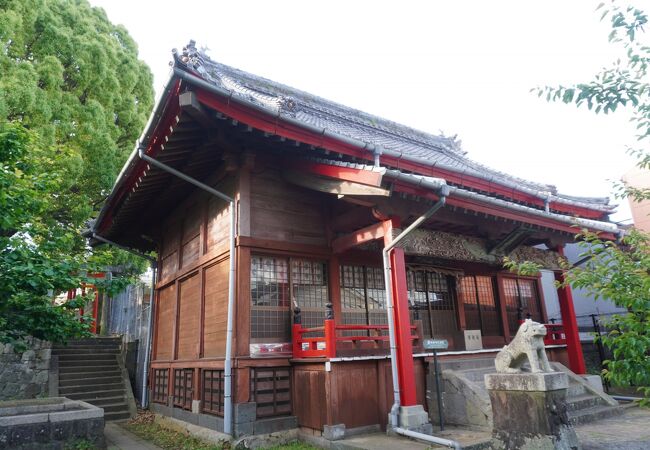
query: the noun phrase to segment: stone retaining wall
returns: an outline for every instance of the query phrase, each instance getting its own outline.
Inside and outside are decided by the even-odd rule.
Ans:
[[[28,350],[20,353],[15,352],[13,345],[0,343],[0,400],[29,399],[47,396],[51,353],[51,343],[31,338],[27,342],[29,346]]]

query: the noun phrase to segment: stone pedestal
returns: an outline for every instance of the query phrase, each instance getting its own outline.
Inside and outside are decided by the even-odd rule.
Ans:
[[[489,393],[493,415],[493,435],[494,447],[505,450],[574,450],[580,448],[576,434],[567,417],[566,400],[568,381],[566,374],[560,372],[542,373],[485,374],[485,383]]]
[[[429,435],[433,433],[433,426],[429,421],[429,417],[422,405],[415,405],[411,406],[401,406],[399,414],[399,427]],[[387,432],[391,435],[390,416],[389,414]]]

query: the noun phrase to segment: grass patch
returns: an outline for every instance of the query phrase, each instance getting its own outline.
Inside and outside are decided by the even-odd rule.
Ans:
[[[231,448],[230,443],[226,443],[222,446],[209,443],[194,437],[186,433],[170,430],[158,424],[153,422],[153,414],[141,412],[136,418],[124,425],[126,429],[143,439],[148,441],[166,450],[226,450]],[[293,442],[288,444],[269,447],[269,450],[316,450],[317,448],[302,442]]]
[[[166,450],[220,450],[224,447],[207,443],[189,435],[167,429],[155,423],[129,423],[124,426],[129,431],[146,440]]]

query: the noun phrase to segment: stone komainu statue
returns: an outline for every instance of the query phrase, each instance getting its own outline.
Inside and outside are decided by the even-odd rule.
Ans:
[[[497,372],[502,373],[518,373],[522,372],[521,367],[527,358],[530,364],[531,372],[535,373],[542,372],[554,372],[548,361],[545,351],[544,338],[547,332],[546,327],[542,324],[526,319],[521,325],[516,335],[510,344],[505,346],[497,355],[495,359],[495,364]]]

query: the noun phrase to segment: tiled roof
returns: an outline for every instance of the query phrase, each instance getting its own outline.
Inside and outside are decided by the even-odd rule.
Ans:
[[[538,196],[565,203],[608,212],[614,209],[608,198],[576,197],[559,194],[554,186],[528,181],[493,169],[467,158],[457,139],[439,135],[432,135],[328,100],[259,76],[213,61],[202,50],[197,50],[192,42],[183,51],[182,55],[175,54],[177,65],[186,67],[214,85],[229,91],[232,95],[261,107],[281,117],[289,117],[307,125],[324,129],[336,134],[374,145],[380,148],[423,161],[430,165],[437,165],[456,172],[503,184],[518,190],[533,192]]]

